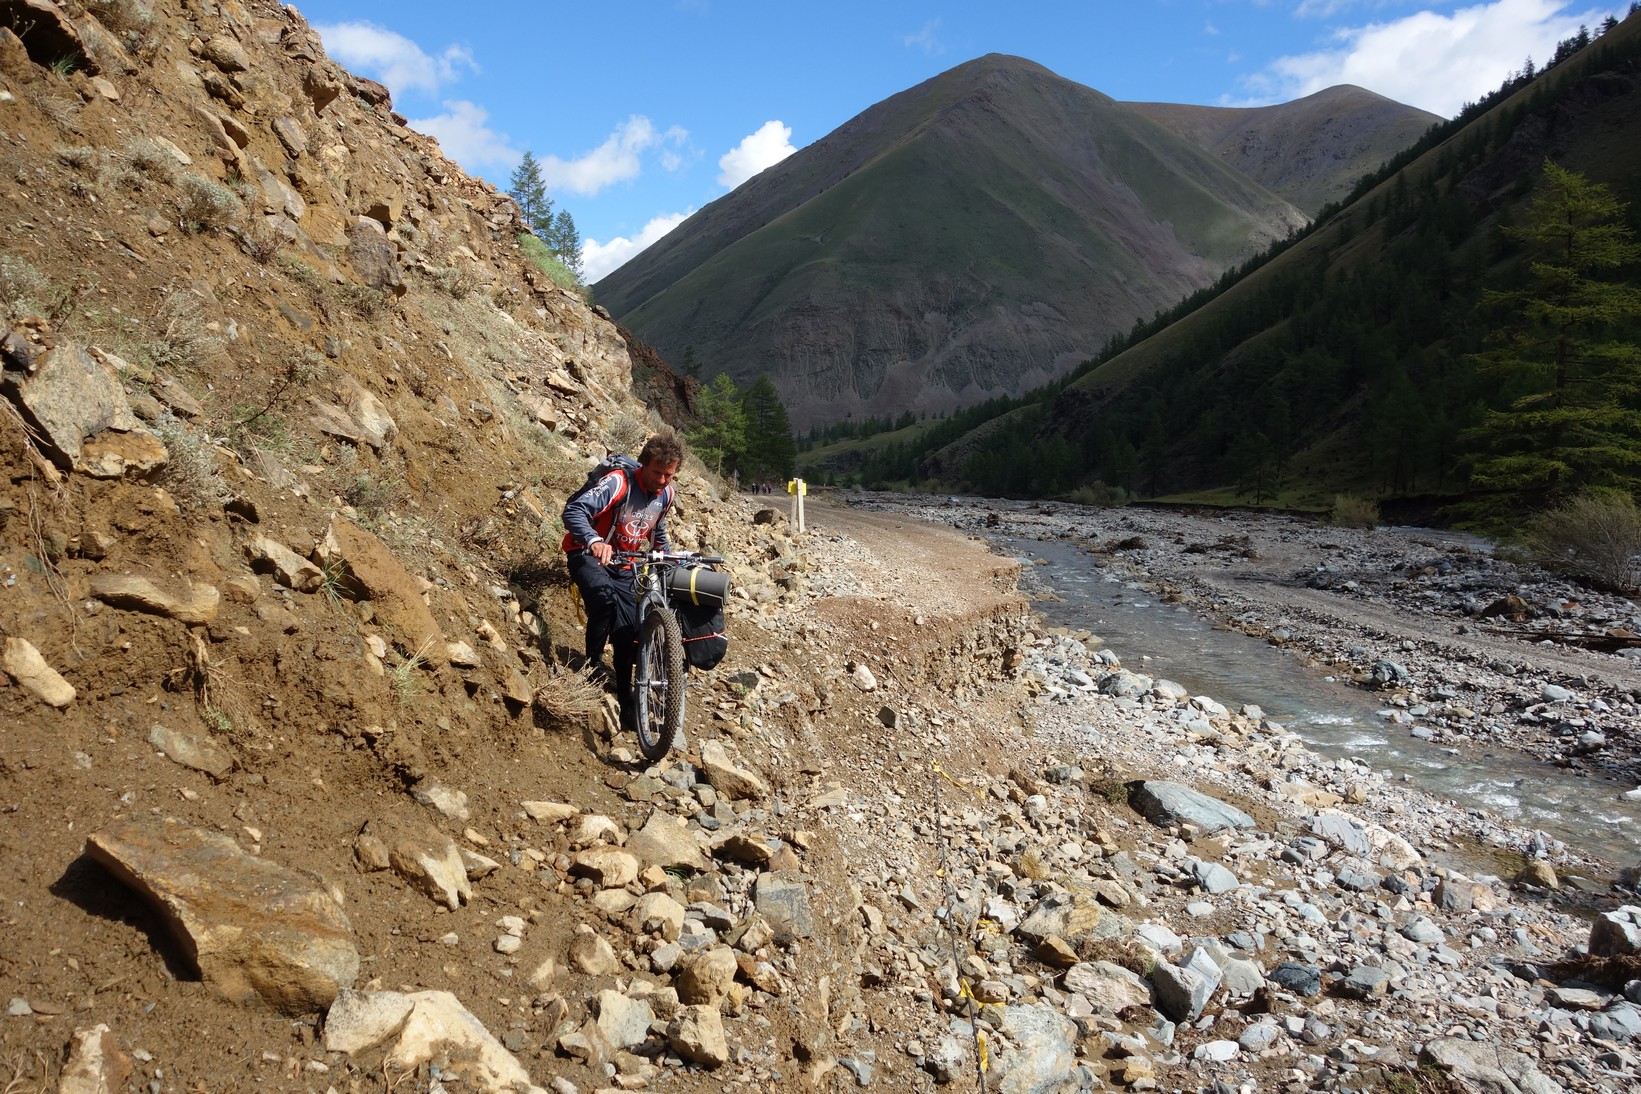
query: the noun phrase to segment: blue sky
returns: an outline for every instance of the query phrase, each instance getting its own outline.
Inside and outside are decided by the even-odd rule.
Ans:
[[[583,238],[587,278],[596,282],[691,214],[796,149],[816,141],[873,104],[972,58],[995,52],[1022,56],[1117,99],[1221,105],[1265,105],[1347,82],[1448,117],[1497,86],[1530,56],[1539,64],[1582,23],[1594,28],[1611,8],[1553,0],[1125,0],[970,0],[791,3],[780,0],[643,0],[561,4],[499,0],[462,6],[424,0],[298,0],[297,7],[320,31],[328,54],[353,72],[384,82],[413,127],[438,138],[447,157],[503,189],[525,150],[539,159],[556,207],[569,210]]]

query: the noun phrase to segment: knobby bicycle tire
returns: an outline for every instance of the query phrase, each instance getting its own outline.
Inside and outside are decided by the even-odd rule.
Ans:
[[[682,749],[684,745],[685,690],[684,681],[685,665],[681,631],[674,612],[667,608],[655,605],[646,615],[634,669],[634,684],[639,746],[644,757],[651,761],[661,760],[671,749]]]

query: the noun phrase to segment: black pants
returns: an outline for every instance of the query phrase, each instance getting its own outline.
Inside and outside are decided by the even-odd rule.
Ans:
[[[633,591],[630,569],[612,569],[601,565],[589,554],[578,552],[569,555],[568,569],[581,594],[587,617],[585,651],[589,665],[600,663],[607,642],[613,647],[614,681],[624,723],[631,718],[631,685],[638,640],[637,627],[637,604]]]

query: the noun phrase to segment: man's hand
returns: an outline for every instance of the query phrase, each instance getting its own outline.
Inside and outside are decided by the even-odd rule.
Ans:
[[[591,545],[588,549],[589,554],[601,565],[608,565],[615,553],[613,545],[605,540]]]

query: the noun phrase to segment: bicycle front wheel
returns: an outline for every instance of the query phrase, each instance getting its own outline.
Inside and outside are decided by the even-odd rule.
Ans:
[[[671,750],[684,748],[685,685],[684,680],[685,667],[681,631],[675,615],[670,609],[657,605],[646,615],[634,669],[637,730],[640,749],[645,758],[653,762],[662,759]]]

